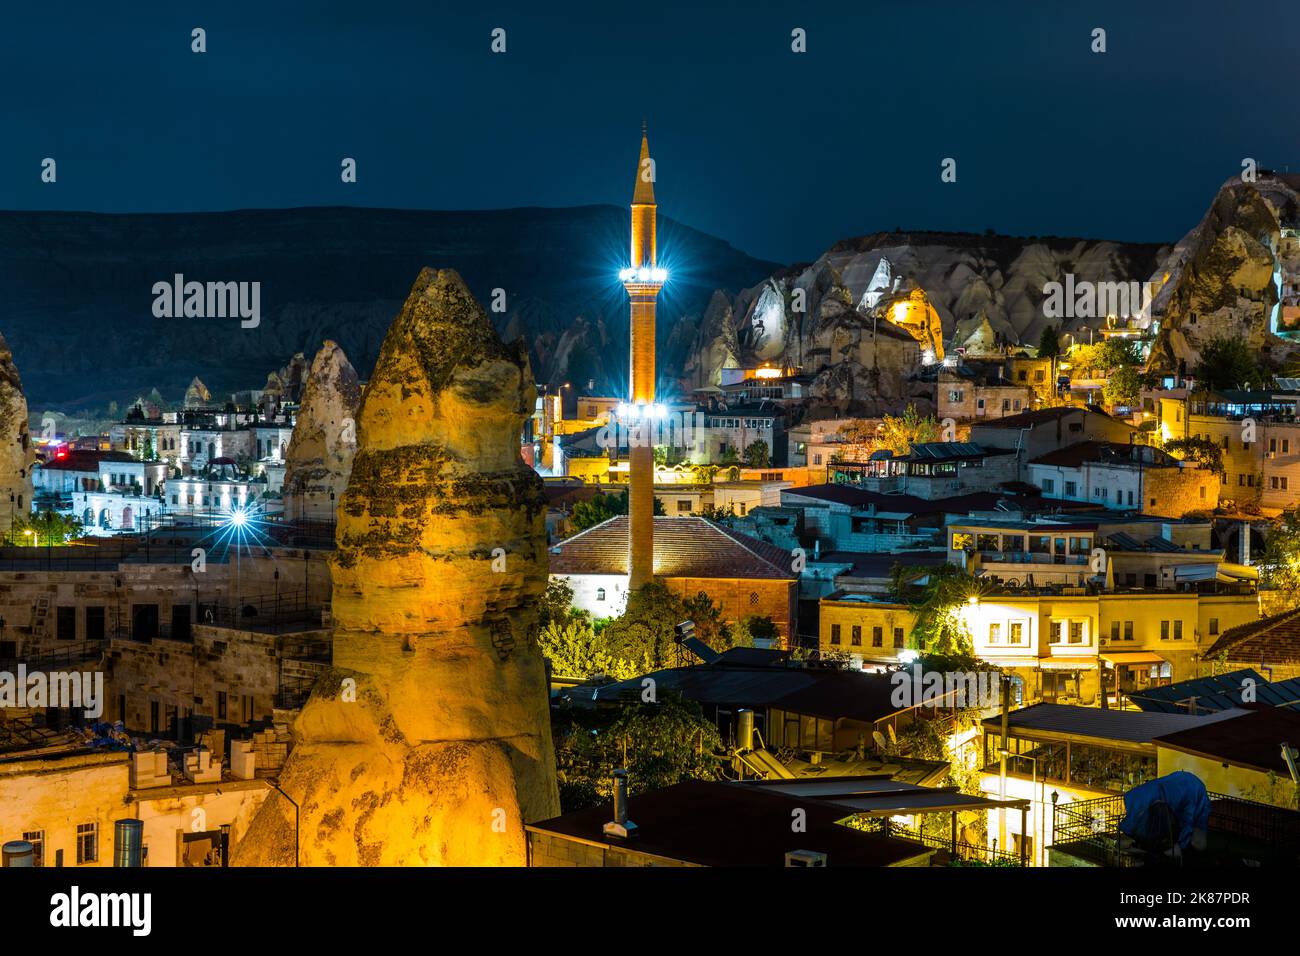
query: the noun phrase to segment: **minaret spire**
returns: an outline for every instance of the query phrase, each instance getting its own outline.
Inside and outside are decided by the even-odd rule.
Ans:
[[[636,590],[653,579],[654,463],[651,439],[658,409],[655,403],[655,329],[657,296],[667,274],[657,266],[656,207],[654,192],[655,166],[650,157],[646,125],[643,118],[641,146],[631,207],[630,265],[621,275],[630,300],[630,392],[624,424],[629,426],[629,527],[628,550],[629,590]]]
[[[645,121],[643,120],[642,139],[632,202],[634,207],[638,205],[655,205],[654,188],[655,167],[650,157]]]

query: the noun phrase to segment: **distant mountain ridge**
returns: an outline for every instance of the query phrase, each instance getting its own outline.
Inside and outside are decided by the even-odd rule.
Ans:
[[[130,400],[157,387],[168,401],[178,401],[192,378],[200,376],[215,395],[261,386],[267,375],[299,351],[312,356],[326,338],[338,341],[362,377],[368,376],[386,331],[422,266],[456,269],[507,337],[526,336],[539,382],[596,379],[600,387],[617,387],[626,375],[626,296],[615,275],[627,257],[628,213],[625,207],[601,206],[473,211],[432,211],[350,207],[155,214],[3,211],[0,219],[0,331],[10,343],[30,406],[74,409]],[[658,245],[676,268],[660,303],[660,364],[667,374],[681,365],[690,336],[674,333],[681,319],[692,331],[715,288],[745,289],[779,267],[751,257],[721,240],[661,216]],[[257,328],[241,328],[238,318],[154,318],[152,287],[177,275],[199,282],[260,282],[261,319]],[[492,312],[496,289],[504,290],[504,311]]]

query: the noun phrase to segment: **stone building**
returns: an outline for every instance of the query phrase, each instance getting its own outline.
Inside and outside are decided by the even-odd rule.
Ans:
[[[13,356],[4,338],[0,335],[0,503],[7,498],[11,507],[6,511],[0,510],[0,529],[7,535],[17,520],[25,517],[32,508],[33,486],[32,469],[36,459],[29,432],[28,409]]]
[[[701,592],[709,596],[725,621],[736,622],[753,615],[771,617],[786,642],[796,634],[798,579],[791,553],[781,548],[728,529],[703,517],[655,517],[655,550],[654,579],[682,598],[690,598]],[[574,606],[589,611],[595,619],[620,615],[625,609],[628,591],[628,574],[625,550],[627,517],[615,517],[551,547],[550,572],[552,579],[566,579],[574,591]]]

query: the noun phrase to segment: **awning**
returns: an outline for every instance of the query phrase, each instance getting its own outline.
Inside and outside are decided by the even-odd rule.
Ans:
[[[1135,652],[1104,652],[1100,654],[1101,659],[1117,666],[1145,664],[1160,664],[1167,663],[1165,659],[1152,652]]]
[[[1091,658],[1069,659],[1060,658],[1056,659],[1041,659],[1038,667],[1043,670],[1090,670],[1097,669],[1097,662]]]

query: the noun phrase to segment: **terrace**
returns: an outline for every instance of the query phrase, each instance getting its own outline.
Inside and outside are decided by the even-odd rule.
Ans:
[[[1210,792],[1211,809],[1206,846],[1203,850],[1187,849],[1179,862],[1165,856],[1152,856],[1132,845],[1118,828],[1126,813],[1123,794],[1070,803],[1053,808],[1054,839],[1049,851],[1050,865],[1065,866],[1128,867],[1178,865],[1195,867],[1296,865],[1300,860],[1300,812]]]

